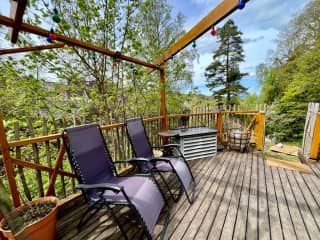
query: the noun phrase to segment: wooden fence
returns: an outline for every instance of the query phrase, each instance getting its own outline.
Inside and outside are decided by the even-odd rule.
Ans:
[[[13,132],[14,140],[8,142],[5,128],[3,122],[1,115],[0,118],[0,142],[3,161],[6,172],[6,180],[10,190],[13,200],[15,206],[19,206],[22,201],[46,195],[55,195],[61,198],[65,198],[75,192],[75,176],[72,172],[66,157],[65,151],[60,134],[55,134],[47,135],[48,131],[48,127],[45,121],[42,127],[43,136],[36,136],[31,122],[28,122],[27,126],[29,138],[25,139],[21,139],[20,128],[18,124],[14,124]],[[264,113],[256,111],[250,111],[242,112],[231,111],[227,112],[208,112],[184,114],[167,115],[169,128],[186,127],[205,126],[217,128],[220,137],[223,136],[223,132],[232,124],[246,126],[251,125],[257,135],[257,148],[261,150],[263,146],[264,120]],[[101,126],[112,156],[114,160],[125,159],[133,157],[132,149],[128,140],[123,123]],[[160,145],[162,140],[157,133],[162,130],[161,123],[165,117],[157,117],[144,119],[145,124],[150,140],[153,145]],[[122,165],[120,170],[125,170],[128,166]]]

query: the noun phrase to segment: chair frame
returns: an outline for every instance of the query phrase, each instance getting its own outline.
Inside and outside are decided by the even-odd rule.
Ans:
[[[66,139],[67,135],[67,129],[64,129],[62,133],[62,137],[66,150],[70,164],[75,173],[77,179],[79,183],[75,188],[81,190],[84,197],[86,201],[89,205],[88,209],[83,213],[77,227],[79,229],[83,227],[95,214],[105,206],[115,222],[118,226],[124,238],[127,240],[129,239],[114,211],[111,205],[123,205],[128,206],[135,216],[143,229],[142,236],[145,235],[148,240],[152,240],[152,233],[148,232],[147,226],[142,217],[124,190],[123,186],[118,184],[110,183],[88,184],[83,183],[80,171],[76,165],[72,152],[70,148],[68,139]],[[99,124],[91,124],[96,126],[99,130],[100,133],[103,140],[105,150],[110,157],[111,165],[113,173],[116,177],[128,177],[128,175],[119,175],[114,165],[114,164],[127,163],[131,164],[136,168],[138,162],[148,162],[148,160],[141,158],[135,158],[126,160],[114,161],[112,159],[103,134]],[[164,201],[164,205],[167,210],[165,221],[160,237],[161,240],[163,239],[170,219],[170,210],[169,206],[161,189],[152,172],[149,174],[134,174],[134,176],[142,176],[149,177],[156,185],[161,194]],[[111,191],[117,194],[122,193],[126,201],[109,201],[105,199],[103,195],[105,191]],[[91,190],[95,190],[97,195],[98,195],[98,199],[92,199],[87,192]],[[89,214],[92,210],[93,212]]]
[[[151,159],[148,160],[152,163],[153,163],[154,167],[152,168],[150,172],[154,172],[158,173],[165,185],[174,201],[177,202],[179,199],[182,192],[183,190],[186,194],[187,199],[191,205],[193,203],[195,199],[196,181],[194,177],[190,167],[180,149],[180,145],[178,144],[165,144],[161,146],[152,146],[149,137],[148,137],[144,123],[141,117],[139,117],[140,120],[142,124],[144,133],[147,140],[148,146],[149,144],[150,149],[174,149],[178,152],[178,156],[172,156],[175,158],[181,158],[186,165],[190,173],[193,186],[192,189],[192,193],[191,197],[189,196],[188,191],[184,186],[181,179],[172,164],[170,160],[174,158],[166,157],[156,157],[153,155]],[[176,176],[180,184],[181,188],[179,193],[177,197],[174,197],[174,195],[171,190],[167,182],[161,172],[168,172],[166,171],[162,171],[156,168],[156,162],[161,162],[161,161],[169,164],[172,170],[172,171]],[[130,136],[129,135],[127,127],[127,121],[131,121],[128,118],[125,123],[126,129],[127,134],[135,156],[137,157],[138,154],[135,150],[134,145]],[[142,158],[142,159],[146,159],[147,158]]]

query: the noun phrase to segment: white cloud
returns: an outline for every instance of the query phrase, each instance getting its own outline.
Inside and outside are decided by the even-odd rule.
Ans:
[[[275,49],[276,46],[275,41],[279,32],[292,18],[296,14],[311,0],[288,0],[284,1],[274,0],[250,0],[242,11],[238,10],[231,15],[225,20],[220,23],[217,27],[221,27],[227,19],[233,19],[238,27],[243,33],[243,38],[246,42],[243,46],[246,58],[244,62],[240,64],[241,71],[249,73],[249,78],[244,81],[250,92],[257,92],[257,87],[255,82],[254,84],[256,66],[266,61],[270,49]],[[214,38],[207,32],[197,40],[197,48],[200,55],[199,63],[194,60],[194,85],[199,87],[203,93],[207,93],[203,86],[205,84],[204,69],[212,60],[212,53],[219,46]],[[222,1],[196,0],[191,0],[191,3],[185,4],[182,12],[186,17],[186,29],[189,30],[211,11],[217,5]],[[180,7],[176,3],[175,7]],[[177,3],[181,0],[175,0]]]

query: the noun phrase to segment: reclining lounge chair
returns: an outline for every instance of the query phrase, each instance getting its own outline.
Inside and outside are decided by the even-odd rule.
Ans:
[[[125,122],[128,137],[133,148],[134,153],[136,157],[141,158],[150,159],[150,162],[141,162],[137,163],[144,172],[153,171],[157,172],[161,177],[169,191],[174,200],[177,201],[170,189],[168,184],[160,172],[170,172],[174,173],[177,177],[180,183],[181,189],[180,191],[184,191],[189,202],[192,203],[195,197],[195,191],[196,183],[194,177],[188,164],[186,160],[180,150],[178,144],[170,144],[164,145],[157,148],[163,149],[167,153],[169,152],[177,154],[165,154],[165,156],[159,157],[155,157],[153,154],[153,149],[151,145],[144,126],[143,122],[141,118],[136,118],[132,119],[127,119]],[[192,191],[190,195],[188,190],[191,183],[192,185]]]
[[[127,163],[135,164],[139,159],[120,161],[113,162],[100,128],[98,124],[90,124],[71,128],[68,128],[63,131],[63,138],[70,162],[79,183],[76,187],[83,192],[85,199],[89,202],[89,207],[80,220],[78,227],[82,227],[89,219],[103,207],[107,208],[120,230],[125,239],[129,239],[127,235],[115,213],[112,206],[117,205],[124,205],[128,206],[143,229],[143,233],[148,239],[152,239],[152,234],[162,209],[167,206],[163,196],[153,178],[142,176],[118,176],[115,168],[113,164],[126,162]],[[169,209],[161,235],[161,239],[163,238],[169,218]]]

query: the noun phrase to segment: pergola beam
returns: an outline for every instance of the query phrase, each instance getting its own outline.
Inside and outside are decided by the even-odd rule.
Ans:
[[[41,50],[50,49],[61,48],[65,46],[65,44],[61,43],[57,44],[43,45],[27,47],[20,48],[4,49],[0,49],[0,55],[11,54],[20,53],[24,52],[37,51]]]
[[[236,10],[240,0],[224,0],[205,17],[199,22],[190,30],[174,44],[166,51],[163,54],[160,58],[155,61],[155,64],[163,64],[172,56],[173,56],[190,44],[190,43],[198,38],[208,31],[212,26],[217,24],[225,18]],[[245,0],[246,3],[250,0]]]
[[[160,67],[155,64],[148,63],[146,62],[132,57],[126,56],[118,52],[115,52],[105,48],[100,47],[69,37],[65,36],[61,34],[56,34],[57,36],[57,40],[65,43],[72,46],[76,46],[85,49],[101,53],[109,56],[118,58],[122,60],[137,64],[154,69],[160,69]],[[48,36],[48,30],[35,26],[26,23],[22,23],[20,27],[20,31],[22,31],[30,33],[41,36],[46,37]],[[0,24],[10,27],[14,27],[14,20],[10,18],[3,16],[0,15]]]
[[[10,18],[14,19],[14,25],[9,34],[10,35],[10,39],[12,43],[16,43],[18,39],[19,30],[23,20],[23,16],[26,8],[27,2],[27,0],[21,0],[15,1],[11,0]]]

